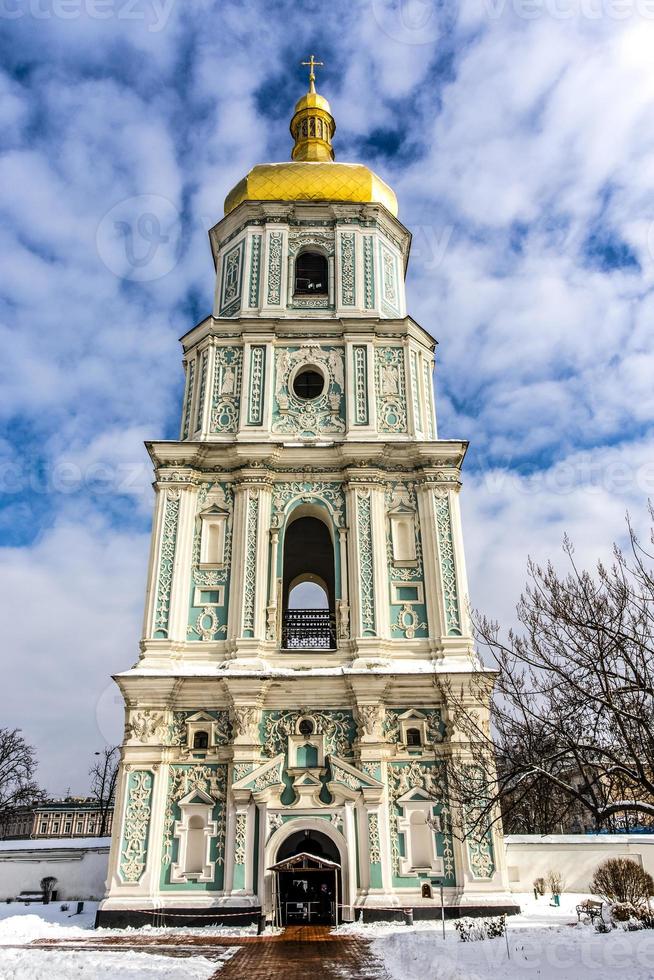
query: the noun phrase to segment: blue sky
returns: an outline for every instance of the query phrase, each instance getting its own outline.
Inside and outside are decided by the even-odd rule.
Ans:
[[[198,0],[5,0],[0,5],[0,213],[1,285],[0,586],[3,604],[4,724],[19,725],[39,750],[42,782],[53,792],[84,791],[91,752],[120,735],[120,716],[109,676],[137,660],[151,504],[150,469],[142,441],[177,433],[182,376],[178,337],[210,310],[213,284],[207,230],[221,215],[225,193],[255,162],[288,158],[290,113],[306,82],[299,62],[312,51],[327,63],[318,80],[336,115],[338,159],[367,162],[394,186],[402,219],[415,235],[409,278],[409,310],[439,341],[436,386],[440,436],[470,438],[463,503],[472,603],[509,622],[524,578],[526,557],[557,557],[564,530],[574,538],[581,560],[591,562],[622,534],[625,509],[644,523],[647,496],[654,491],[653,377],[654,185],[654,12],[644,0],[481,0],[459,4],[396,0],[219,3]],[[126,226],[122,252],[107,232],[118,220]],[[156,245],[153,262],[126,262],[127,239],[138,259]],[[154,213],[158,224],[135,228],[135,214]]]

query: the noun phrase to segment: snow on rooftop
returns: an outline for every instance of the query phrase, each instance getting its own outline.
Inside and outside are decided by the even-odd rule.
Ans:
[[[0,840],[0,851],[30,850],[35,849],[39,850],[82,849],[109,849],[111,841],[109,836],[103,837],[47,838],[36,839]]]

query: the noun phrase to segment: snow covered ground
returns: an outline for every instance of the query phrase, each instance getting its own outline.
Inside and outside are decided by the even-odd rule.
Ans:
[[[36,939],[90,939],[107,935],[120,936],[175,934],[199,934],[205,936],[231,936],[250,935],[256,932],[256,927],[235,928],[215,926],[201,929],[179,928],[153,928],[114,930],[93,930],[97,903],[86,902],[82,915],[71,915],[77,904],[71,902],[68,911],[62,911],[59,903],[26,905],[17,903],[0,905],[0,980],[114,980],[119,977],[123,980],[172,980],[206,980],[220,968],[221,960],[211,960],[201,955],[175,959],[149,952],[96,950],[82,951],[55,949],[51,950],[23,948]],[[224,950],[222,963],[234,955],[239,947],[233,946]]]
[[[392,980],[488,980],[527,980],[531,977],[548,980],[654,980],[654,929],[628,933],[619,928],[605,935],[598,934],[589,923],[577,924],[575,905],[588,895],[563,895],[560,909],[551,907],[547,897],[535,901],[532,896],[518,895],[517,899],[523,910],[520,915],[509,917],[507,930],[508,944],[505,938],[462,944],[451,921],[446,923],[446,939],[442,938],[441,923],[420,921],[413,927],[396,924],[352,925],[341,927],[340,932],[374,938],[373,949],[381,957]]]
[[[355,924],[339,927],[338,934],[359,935],[373,940],[373,951],[381,957],[392,980],[518,980],[650,980],[654,980],[654,929],[630,933],[618,929],[602,936],[589,924],[578,925],[574,908],[579,900],[589,896],[563,895],[561,908],[552,908],[547,897],[536,901],[530,896],[516,896],[524,912],[508,919],[508,944],[505,938],[462,944],[452,922],[446,923],[446,939],[442,938],[440,921],[419,921],[413,928],[394,923]],[[26,906],[15,904],[0,906],[0,980],[112,980],[119,975],[122,980],[207,980],[222,964],[201,955],[172,959],[153,952],[25,948],[32,940],[50,938],[91,939],[105,935],[126,936],[193,933],[204,936],[251,935],[255,927],[237,928],[213,927],[190,929],[93,930],[96,904],[86,902],[84,914],[68,918],[74,907],[63,913],[58,904]],[[223,949],[225,960],[236,953],[238,946]]]

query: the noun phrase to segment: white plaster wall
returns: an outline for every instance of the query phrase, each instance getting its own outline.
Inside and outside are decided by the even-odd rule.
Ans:
[[[53,876],[57,879],[56,889],[59,900],[100,900],[104,894],[108,866],[109,842],[80,848],[78,840],[74,842],[75,846],[64,840],[59,840],[47,848],[33,846],[35,842],[25,841],[5,841],[0,852],[0,901],[18,896],[21,891],[39,890],[42,877]]]
[[[626,857],[636,861],[647,871],[654,876],[654,834],[640,835],[626,835],[507,835],[504,840],[510,890],[514,892],[528,892],[532,890],[534,878],[545,877],[550,870],[561,872],[565,880],[565,892],[588,892],[590,879],[598,865],[611,857]]]

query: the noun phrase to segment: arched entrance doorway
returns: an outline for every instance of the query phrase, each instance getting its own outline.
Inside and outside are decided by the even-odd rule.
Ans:
[[[337,846],[327,835],[315,830],[305,829],[291,834],[279,847],[275,864],[271,868],[275,877],[273,890],[278,921],[282,924],[312,924],[321,923],[334,924],[341,919],[339,905],[343,903],[340,856]]]

